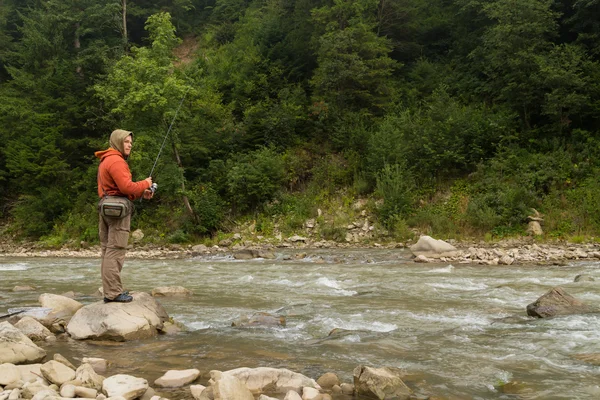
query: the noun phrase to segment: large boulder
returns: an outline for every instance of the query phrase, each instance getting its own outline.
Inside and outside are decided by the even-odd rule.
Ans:
[[[5,363],[19,364],[28,363],[35,363],[42,360],[46,356],[46,352],[35,344],[25,335],[23,333],[8,322],[0,322],[0,364]]]
[[[235,377],[245,384],[252,393],[257,394],[264,392],[284,394],[291,390],[301,393],[303,387],[310,387],[320,389],[316,381],[303,375],[287,369],[279,369],[266,367],[252,368],[243,367],[219,373],[219,371],[211,371],[211,378],[216,381],[215,377],[222,375],[230,375]]]
[[[527,315],[534,317],[543,318],[552,317],[560,315],[581,314],[587,313],[600,312],[598,308],[586,304],[568,294],[560,287],[555,287],[549,291],[532,303],[527,306]]]
[[[41,366],[41,371],[43,376],[48,382],[53,383],[59,386],[66,382],[73,380],[75,377],[75,371],[62,363],[52,360],[45,363]]]
[[[410,246],[411,252],[416,256],[424,256],[428,258],[432,258],[449,257],[455,256],[458,252],[456,248],[450,244],[442,240],[438,240],[433,238],[429,236],[424,235],[419,238],[416,244]]]
[[[54,294],[45,293],[39,296],[39,301],[42,307],[51,309],[56,312],[59,311],[63,311],[67,312],[72,315],[76,313],[79,309],[83,307],[83,304],[79,302],[68,297]]]
[[[80,339],[111,340],[121,341],[141,339],[155,336],[163,327],[164,322],[168,320],[169,316],[161,304],[148,293],[141,292],[131,294],[135,300],[129,303],[108,302],[110,303],[97,302],[83,307],[71,319],[67,327],[67,331],[73,339]]]
[[[408,400],[412,394],[412,390],[402,381],[400,371],[388,367],[376,368],[358,365],[353,371],[355,392],[359,396],[363,395],[369,397],[374,397],[381,400],[388,399],[404,399]]]
[[[221,378],[212,385],[214,400],[254,400],[254,396],[247,386],[237,378],[232,375],[222,375]]]

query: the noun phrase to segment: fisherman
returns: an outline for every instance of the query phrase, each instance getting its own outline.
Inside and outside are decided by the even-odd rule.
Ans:
[[[132,201],[140,198],[149,199],[153,198],[152,183],[152,177],[134,183],[127,160],[131,152],[133,141],[133,132],[117,129],[111,133],[109,143],[111,148],[94,153],[100,160],[97,177],[99,201],[98,205],[99,215],[99,234],[101,246],[101,272],[104,296],[104,302],[130,302],[134,299],[128,292],[124,292],[120,274],[123,267],[130,230],[131,214],[134,207]]]

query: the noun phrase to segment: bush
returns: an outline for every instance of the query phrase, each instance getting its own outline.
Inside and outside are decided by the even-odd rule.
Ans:
[[[412,209],[414,200],[415,190],[416,187],[414,183],[413,178],[404,166],[399,164],[386,165],[383,169],[377,176],[377,193],[383,200],[383,204],[378,208],[378,213],[384,225],[389,228],[391,223],[399,217],[404,217],[408,215]]]
[[[254,209],[266,202],[273,199],[275,195],[281,188],[285,181],[285,175],[283,158],[270,148],[263,148],[247,154],[239,154],[234,158],[227,160],[227,189],[233,205],[236,210],[241,212]]]
[[[222,222],[224,215],[223,209],[224,205],[222,200],[212,185],[209,184],[204,186],[197,185],[190,191],[189,196],[190,204],[197,218],[197,219],[192,228],[194,232],[202,234],[213,232],[219,228]]]

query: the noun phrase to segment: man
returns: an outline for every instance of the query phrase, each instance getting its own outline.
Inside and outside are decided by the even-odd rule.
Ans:
[[[128,131],[117,129],[110,136],[110,149],[96,152],[95,156],[101,160],[98,170],[98,194],[101,199],[99,203],[99,234],[101,245],[101,271],[105,303],[112,302],[131,302],[134,298],[123,290],[120,274],[123,266],[130,231],[131,213],[133,209],[132,201],[141,197],[148,199],[153,198],[153,192],[149,190],[152,184],[151,176],[141,181],[133,182],[127,160],[131,152],[133,141],[133,133]]]

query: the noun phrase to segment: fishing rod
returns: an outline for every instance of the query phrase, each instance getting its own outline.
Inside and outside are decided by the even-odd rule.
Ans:
[[[177,108],[174,116],[168,129],[158,153],[153,166],[149,175],[151,177],[164,147],[169,134],[176,119],[179,111],[186,96],[191,87],[189,85],[181,100]],[[150,188],[153,194],[157,189],[157,184],[153,183]]]

